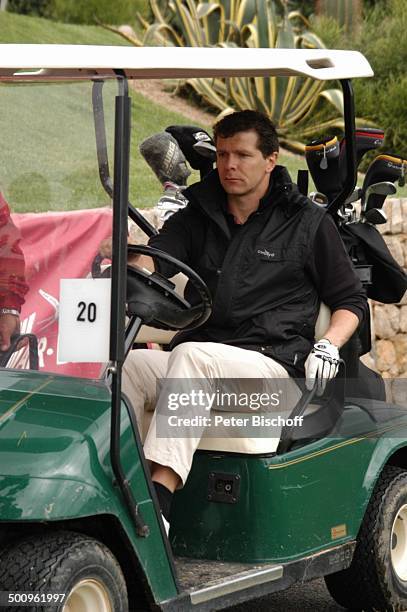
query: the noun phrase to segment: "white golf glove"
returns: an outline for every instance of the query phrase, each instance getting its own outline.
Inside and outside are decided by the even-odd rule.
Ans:
[[[332,344],[326,339],[321,339],[315,343],[313,348],[305,362],[306,389],[310,390],[313,389],[315,384],[317,385],[317,395],[322,395],[325,389],[327,382],[335,377],[338,371],[340,358],[338,347]]]

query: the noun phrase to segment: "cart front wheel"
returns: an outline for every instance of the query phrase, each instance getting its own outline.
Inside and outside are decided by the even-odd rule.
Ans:
[[[44,612],[128,612],[128,604],[126,583],[119,565],[112,553],[105,545],[86,535],[68,532],[59,532],[30,537],[17,543],[1,554],[0,573],[0,590],[9,591],[64,594],[63,601],[50,605],[44,604],[39,609]],[[38,612],[38,608],[25,607],[27,611]],[[16,608],[9,608],[13,612]]]
[[[393,523],[391,535],[391,562],[395,573],[399,580],[407,581],[407,504],[404,504],[399,510],[396,515]]]
[[[330,594],[340,604],[348,609],[369,611],[373,610],[401,612],[407,610],[407,472],[395,466],[386,466],[380,476],[370,499],[358,537],[357,544],[351,566],[346,570],[326,576],[325,581]]]
[[[102,581],[94,579],[85,579],[78,582],[73,588],[69,594],[62,612],[91,612],[96,610],[99,612],[114,612],[111,602],[111,598]]]

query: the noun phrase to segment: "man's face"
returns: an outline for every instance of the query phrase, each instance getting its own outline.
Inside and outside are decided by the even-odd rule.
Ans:
[[[227,194],[237,196],[254,195],[261,198],[267,190],[269,182],[269,176],[276,164],[278,153],[276,152],[265,158],[257,146],[258,136],[254,130],[239,132],[228,138],[217,137],[216,145],[217,151],[217,165],[220,181]]]

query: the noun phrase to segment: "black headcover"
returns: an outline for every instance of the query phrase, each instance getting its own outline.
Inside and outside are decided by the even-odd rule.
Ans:
[[[346,139],[344,138],[338,143],[336,137],[327,136],[319,140],[315,140],[305,147],[306,160],[315,184],[318,190],[328,196],[328,200],[332,201],[341,190],[347,174],[346,155]],[[363,155],[368,151],[379,147],[383,144],[384,133],[382,129],[362,128],[355,131],[356,166],[358,167]]]
[[[339,143],[336,137],[329,136],[318,140],[315,140],[305,146],[305,153],[306,161],[317,190],[321,192],[327,196],[330,203],[341,190],[341,183],[338,170],[339,164]]]
[[[161,132],[151,136],[142,142],[139,148],[141,153],[157,177],[161,184],[169,181],[181,186],[186,185],[187,179],[191,173],[187,165],[185,157],[176,140],[168,132]]]
[[[403,180],[406,169],[406,165],[402,158],[394,155],[383,154],[378,156],[372,161],[367,170],[363,184],[362,189],[364,192],[369,185],[383,181],[387,181],[395,183],[397,181]]]
[[[380,129],[370,128],[360,128],[355,131],[356,166],[358,167],[361,160],[366,152],[370,150],[376,149],[383,144],[384,136],[384,131]],[[341,180],[343,183],[345,179],[347,171],[346,164],[346,140],[344,137],[340,142],[340,151],[339,164]]]
[[[197,126],[183,125],[175,125],[166,127],[166,131],[174,137],[192,168],[200,171],[203,177],[213,169],[213,164],[211,160],[201,155],[194,147],[196,143],[201,141],[208,142],[213,144],[213,140],[205,130]]]

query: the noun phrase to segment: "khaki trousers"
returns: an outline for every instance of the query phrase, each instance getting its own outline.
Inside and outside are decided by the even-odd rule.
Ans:
[[[199,379],[200,389],[209,390],[213,379],[239,379],[243,385],[251,385],[243,379],[268,379],[268,392],[277,391],[281,384],[281,379],[285,379],[289,389],[285,399],[285,406],[281,408],[282,412],[289,411],[298,400],[301,394],[297,386],[289,377],[286,369],[272,359],[257,352],[218,343],[204,342],[185,342],[170,352],[142,349],[131,351],[126,360],[123,369],[122,389],[130,401],[135,413],[140,434],[144,442],[144,451],[147,459],[173,469],[180,477],[183,485],[190,471],[194,453],[198,446],[205,428],[194,428],[192,436],[179,438],[169,435],[157,438],[157,416],[168,407],[168,393],[165,387],[171,384],[173,388],[189,391],[188,381]],[[146,411],[153,412],[151,423],[146,433],[144,430],[144,416]],[[195,407],[187,407],[191,416],[203,412]],[[164,379],[162,391],[157,393],[157,379]]]

